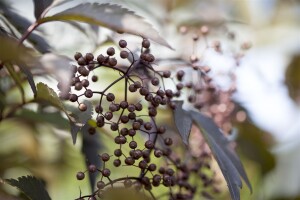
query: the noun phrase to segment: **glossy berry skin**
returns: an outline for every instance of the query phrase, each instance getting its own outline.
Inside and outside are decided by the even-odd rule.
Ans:
[[[119,167],[121,164],[121,160],[120,159],[116,159],[113,161],[113,165],[116,167]]]
[[[106,60],[105,55],[104,57],[101,53],[97,58],[97,60],[100,65],[102,63]]]
[[[92,173],[97,171],[97,167],[94,165],[92,164],[88,166],[89,173],[90,171]]]
[[[69,96],[69,100],[72,102],[76,102],[78,98],[79,97],[75,94],[72,94]]]
[[[135,161],[132,157],[128,157],[125,159],[125,163],[128,165],[132,165],[136,162]]]
[[[150,46],[150,41],[148,39],[144,39],[142,43],[142,47],[145,48],[149,48]]]
[[[122,48],[126,48],[127,44],[128,43],[124,40],[120,40],[119,42],[119,46]]]
[[[76,176],[77,179],[79,180],[83,180],[85,178],[85,174],[82,172],[78,172]]]
[[[106,168],[102,170],[102,175],[105,177],[109,177],[111,173],[112,172],[108,169]]]
[[[111,102],[115,100],[115,95],[111,93],[108,93],[106,97],[107,101]]]
[[[103,153],[101,156],[102,161],[106,162],[107,161],[111,158],[110,157],[107,153]]]
[[[127,51],[122,51],[120,52],[120,56],[123,60],[124,59],[128,58],[129,54]]]
[[[154,144],[153,141],[149,140],[145,142],[145,147],[148,149],[153,149],[154,148]]]
[[[79,61],[77,60],[82,57],[82,54],[80,52],[76,52],[74,56],[75,60]]]
[[[91,98],[93,95],[93,91],[89,89],[87,89],[84,94],[86,94],[84,95],[88,98]]]
[[[109,47],[107,50],[107,55],[112,56],[115,54],[115,49],[113,47]]]

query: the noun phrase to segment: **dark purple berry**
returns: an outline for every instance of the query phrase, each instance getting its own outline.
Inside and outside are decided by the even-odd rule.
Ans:
[[[97,171],[97,167],[93,164],[89,165],[88,168],[89,172],[93,173]]]
[[[89,85],[89,81],[87,79],[83,79],[81,82],[83,87],[88,87]]]
[[[121,48],[125,48],[127,46],[127,42],[125,40],[121,40],[119,41],[119,45]]]
[[[115,54],[115,49],[113,47],[109,47],[107,50],[107,55],[112,56]]]
[[[93,95],[93,94],[92,90],[88,89],[87,89],[84,94],[87,98],[91,98]]]
[[[120,56],[123,60],[124,59],[128,58],[129,54],[128,52],[123,50],[123,51],[120,52]]]
[[[114,58],[109,58],[108,63],[111,67],[113,67],[117,65],[117,60]]]
[[[95,56],[91,53],[86,53],[85,58],[87,62],[93,61],[94,57]]]
[[[148,149],[153,149],[154,148],[154,144],[153,141],[149,140],[148,139],[145,143],[145,147]]]
[[[101,64],[106,60],[105,55],[104,57],[101,53],[97,58],[98,63]]]
[[[113,165],[116,167],[119,167],[121,164],[121,160],[120,159],[116,159],[113,161]]]
[[[101,156],[102,161],[106,162],[107,161],[111,158],[110,157],[107,153],[103,153]]]
[[[132,140],[129,144],[129,146],[131,149],[135,149],[137,146],[137,142],[133,141]]]
[[[69,99],[71,102],[76,102],[78,100],[78,96],[75,94],[70,94]]]
[[[78,65],[86,65],[86,60],[82,57],[80,57],[77,61]]]
[[[150,41],[148,39],[144,39],[142,42],[142,47],[145,48],[149,48],[150,46]]]
[[[97,82],[98,81],[98,77],[95,75],[93,75],[91,79],[92,79],[93,82]]]
[[[132,157],[128,157],[125,159],[125,163],[128,165],[132,165],[136,162],[135,161]]]
[[[105,177],[109,177],[111,173],[109,169],[106,168],[102,170],[102,175]]]
[[[76,178],[79,180],[83,180],[85,178],[85,174],[83,172],[79,172],[76,174]]]
[[[111,102],[115,100],[115,95],[111,93],[108,93],[106,96],[107,101]]]
[[[76,52],[74,56],[75,60],[79,61],[77,60],[82,57],[82,54],[80,52]]]
[[[106,112],[104,115],[105,119],[110,120],[114,117],[113,116],[112,112]]]
[[[152,85],[156,85],[155,86],[159,85],[159,79],[156,77],[152,78],[151,81]]]
[[[118,157],[120,157],[122,154],[122,150],[121,149],[117,149],[114,151],[114,155]]]
[[[165,78],[169,78],[171,76],[171,72],[169,71],[164,71],[163,74],[164,79]]]

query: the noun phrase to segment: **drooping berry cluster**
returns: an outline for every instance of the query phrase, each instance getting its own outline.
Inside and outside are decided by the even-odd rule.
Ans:
[[[77,199],[91,199],[104,198],[106,188],[122,184],[127,188],[131,187],[139,191],[147,191],[153,199],[156,199],[152,191],[155,187],[164,187],[168,188],[166,195],[171,199],[193,199],[197,190],[196,186],[190,183],[190,178],[193,173],[199,176],[204,182],[204,187],[214,184],[203,171],[205,168],[209,168],[210,157],[207,155],[202,155],[201,161],[196,157],[191,156],[188,162],[184,159],[181,159],[173,150],[177,147],[172,147],[175,138],[165,135],[166,127],[158,124],[156,117],[159,112],[159,108],[166,109],[176,109],[176,104],[172,102],[173,98],[179,97],[184,86],[180,81],[183,79],[184,71],[178,71],[175,76],[178,82],[175,90],[166,89],[164,83],[165,79],[173,78],[170,71],[156,71],[152,65],[156,58],[149,52],[150,44],[149,40],[143,38],[141,54],[138,59],[127,47],[127,43],[124,39],[119,41],[120,53],[120,58],[131,60],[131,64],[126,68],[120,65],[115,57],[116,52],[113,47],[109,47],[105,55],[100,54],[95,58],[93,54],[89,53],[83,55],[77,52],[74,57],[78,64],[72,66],[73,76],[69,92],[59,95],[63,98],[78,104],[78,109],[83,112],[87,110],[88,106],[83,100],[92,99],[97,102],[94,106],[95,114],[95,125],[89,128],[89,134],[95,134],[97,128],[110,128],[116,147],[115,152],[102,153],[99,158],[102,162],[102,168],[97,168],[94,164],[90,164],[86,172],[77,172],[77,179],[82,181],[85,177],[85,173],[91,173],[100,172],[101,177],[97,184],[97,189],[91,194],[83,196]],[[95,75],[95,70],[104,68],[119,73],[119,77],[102,90],[92,89],[90,82],[102,84],[100,79]],[[112,178],[112,170],[108,168],[108,162],[112,163],[116,168],[125,167],[132,167],[137,168],[139,172],[134,176],[128,176]],[[114,85],[123,81],[124,85],[124,91],[116,95],[112,89]],[[159,165],[155,162],[158,158],[160,159]],[[207,193],[203,191],[200,191],[203,195]],[[139,68],[143,69],[142,73]]]
[[[190,56],[189,65],[194,71],[197,76],[190,77],[189,81],[183,81],[182,86],[188,91],[187,99],[195,108],[211,117],[218,126],[222,129],[225,134],[230,134],[233,128],[232,119],[236,119],[238,121],[244,121],[247,115],[242,111],[238,111],[237,107],[231,98],[235,90],[235,75],[233,71],[228,72],[228,78],[230,78],[231,84],[226,90],[222,89],[215,84],[210,76],[211,66],[207,66],[202,60],[201,56],[197,55],[197,51],[194,47],[192,56]],[[205,46],[202,55],[207,51],[211,49],[220,54],[224,55],[226,51],[220,41],[216,40],[210,44],[209,39],[209,34],[210,30],[207,26],[203,26],[198,30],[189,30],[195,32],[193,36],[193,47],[197,46],[197,43],[201,43],[200,38],[204,40]],[[238,67],[240,60],[243,56],[245,51],[251,47],[251,43],[247,42],[243,42],[240,46],[235,52],[230,52],[228,56],[233,56],[236,63],[236,67]],[[236,36],[235,33],[226,29],[229,43],[235,40]],[[185,34],[189,31],[187,27],[183,26],[180,29],[181,34]],[[184,71],[177,71],[181,74],[184,74]],[[182,81],[181,75],[178,80]],[[234,47],[237,43],[233,43]]]

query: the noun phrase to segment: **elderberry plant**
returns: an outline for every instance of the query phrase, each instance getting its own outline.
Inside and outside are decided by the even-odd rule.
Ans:
[[[138,198],[179,200],[184,199],[209,199],[218,198],[221,192],[219,173],[214,164],[216,160],[228,185],[229,191],[233,200],[240,200],[239,189],[242,185],[240,176],[251,190],[251,186],[243,167],[226,135],[230,133],[232,126],[229,116],[236,114],[231,102],[230,97],[234,89],[224,92],[214,85],[209,75],[210,68],[201,64],[201,60],[196,54],[192,54],[189,61],[185,62],[185,67],[193,70],[192,75],[188,74],[186,69],[166,70],[160,70],[159,61],[151,48],[153,44],[150,40],[170,48],[170,46],[151,26],[132,12],[117,5],[84,3],[47,17],[48,10],[60,4],[55,1],[46,3],[42,6],[35,0],[36,22],[28,25],[19,38],[1,30],[0,40],[5,48],[12,52],[12,55],[3,53],[1,48],[0,67],[0,77],[11,77],[21,92],[22,103],[8,109],[4,108],[1,103],[0,121],[14,117],[20,117],[15,113],[27,105],[34,103],[38,105],[40,111],[49,115],[53,113],[45,112],[46,105],[50,105],[65,114],[65,118],[57,115],[62,121],[67,119],[70,123],[73,142],[76,142],[77,132],[87,132],[95,142],[101,133],[106,132],[109,138],[102,142],[112,147],[98,153],[97,164],[94,159],[86,160],[87,165],[86,169],[78,169],[76,176],[78,181],[93,177],[97,177],[96,185],[91,180],[92,192],[88,194],[82,194],[81,189],[75,200],[119,199],[111,196],[116,192],[123,194],[128,194],[124,191],[131,191],[135,194],[139,194]],[[100,55],[76,52],[70,66],[70,60],[65,59],[63,63],[68,65],[68,69],[71,73],[70,81],[64,79],[59,81],[57,87],[60,91],[58,95],[49,87],[43,83],[35,84],[31,70],[27,65],[40,66],[27,60],[39,60],[23,43],[26,39],[35,46],[35,50],[42,54],[47,54],[49,50],[47,45],[42,47],[36,45],[46,42],[32,33],[40,25],[47,22],[70,19],[110,28],[115,31],[131,33],[142,37],[139,51],[133,51],[127,47],[127,40],[118,40],[118,48],[110,47]],[[18,181],[11,179],[6,181],[11,185],[16,186],[31,198],[35,199],[25,186],[29,183],[37,188],[43,188],[41,182],[33,177],[20,177]],[[22,84],[23,79],[27,80],[34,94],[33,99],[27,100]],[[106,86],[101,75],[105,72],[116,78]],[[167,113],[174,119],[175,127],[162,120],[162,116]],[[37,193],[38,198],[46,200],[51,199],[45,190],[40,189]],[[205,49],[212,48],[217,52],[222,53],[221,42],[215,42],[211,48],[208,44]],[[200,30],[201,35],[207,43],[208,28],[204,25]],[[87,119],[82,120],[80,115],[92,110],[94,114],[89,113]],[[9,9],[4,9],[5,17],[8,18],[13,16]],[[192,106],[188,111],[182,107],[188,101]],[[66,105],[76,105],[71,114]],[[193,40],[195,44],[199,41],[199,35],[194,35]],[[138,24],[143,28],[137,29],[132,24]],[[129,61],[128,66],[119,61]],[[187,31],[182,27],[181,32]],[[32,40],[38,38],[38,42]],[[121,19],[124,24],[120,24]]]

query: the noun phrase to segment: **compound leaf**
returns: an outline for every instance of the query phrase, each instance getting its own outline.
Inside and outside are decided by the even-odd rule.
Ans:
[[[37,85],[37,90],[36,101],[46,102],[51,105],[65,112],[66,113],[64,106],[59,98],[53,89],[49,87],[45,84],[41,82],[40,81]]]
[[[29,199],[34,200],[51,200],[51,199],[48,193],[45,188],[44,184],[39,180],[36,178],[32,176],[23,176],[16,179],[8,179],[4,180],[10,185],[16,187],[26,195]]]
[[[78,109],[73,107],[69,107],[68,110],[65,108],[62,102],[52,88],[49,87],[45,84],[41,82],[37,84],[37,92],[36,101],[45,102],[59,109],[65,113],[69,120],[71,128],[71,132],[72,138],[74,145],[76,142],[77,134],[81,129],[87,122],[91,117],[92,115],[92,106],[90,102],[88,101],[84,101],[84,102],[88,107],[88,109],[84,112],[79,111]],[[69,109],[72,111],[68,111]]]
[[[80,130],[87,124],[88,120],[92,118],[93,110],[92,102],[85,100],[82,102],[87,106],[87,110],[83,112],[78,109],[77,107],[73,107],[69,106],[68,109],[71,113],[69,113],[68,117],[69,117],[71,128],[71,132],[73,143],[74,144],[76,143],[77,135]]]
[[[92,24],[106,27],[118,32],[124,32],[150,39],[162,45],[172,49],[172,48],[158,33],[151,25],[143,20],[143,18],[135,14],[134,12],[120,6],[119,5],[91,3],[84,3],[68,9],[56,14],[40,19],[38,22],[39,24],[51,21],[57,21],[74,20],[88,23]]]
[[[99,135],[98,133],[94,133],[96,134],[94,135],[89,134],[89,129],[91,127],[87,124],[82,127],[81,132],[83,137],[82,144],[82,148],[81,150],[85,157],[87,166],[87,168],[89,164],[93,164],[94,165],[98,167],[96,168],[100,168],[101,164],[101,162],[99,158],[98,153],[101,148],[101,145]],[[90,186],[93,193],[95,187],[96,179],[98,172],[98,171],[95,173],[89,173]]]
[[[183,102],[184,101],[175,101],[176,105],[176,108],[173,112],[173,113],[175,124],[183,141],[187,146],[188,144],[188,140],[190,133],[192,125],[192,119],[188,112],[182,108]]]
[[[233,200],[240,200],[240,193],[239,188],[243,187],[240,177],[241,176],[251,191],[252,193],[252,188],[245,171],[238,157],[234,151],[229,147],[230,144],[228,140],[222,133],[216,125],[211,118],[205,116],[198,112],[192,111],[190,113],[192,118],[200,129],[209,146],[217,161],[226,181],[228,185],[231,196]]]

